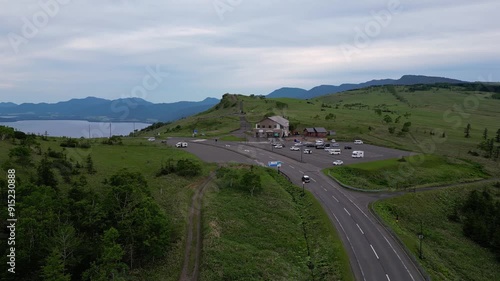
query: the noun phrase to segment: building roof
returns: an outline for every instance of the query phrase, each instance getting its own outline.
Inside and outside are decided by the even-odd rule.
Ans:
[[[315,127],[314,130],[318,133],[327,133],[327,130],[325,128],[321,127]]]
[[[304,130],[308,132],[309,133],[314,133],[315,132],[314,128],[305,128]]]
[[[285,127],[288,127],[289,125],[289,121],[286,119],[280,116],[270,116],[272,117],[268,117],[268,118],[281,125]]]

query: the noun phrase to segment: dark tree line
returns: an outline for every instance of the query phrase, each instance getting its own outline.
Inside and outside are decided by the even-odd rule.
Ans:
[[[457,208],[451,218],[462,223],[464,235],[483,247],[490,249],[496,256],[499,261],[500,259],[500,202],[496,201],[488,191],[483,191],[481,192],[474,190],[469,195],[463,204]]]
[[[9,152],[8,168],[19,165],[29,172],[27,177],[16,177],[16,217],[20,218],[16,224],[16,269],[15,280],[126,280],[129,271],[141,267],[150,262],[167,255],[174,236],[169,218],[160,208],[150,194],[147,181],[141,174],[122,170],[107,178],[101,183],[90,187],[86,177],[97,173],[90,153],[82,164],[68,160],[64,148],[60,152],[51,149],[41,154],[40,161],[34,161],[33,153],[36,143],[30,142],[26,138]],[[0,180],[0,196],[7,199],[7,180]],[[8,251],[6,243],[2,243],[0,262],[6,264]],[[0,275],[0,280],[9,280],[10,273],[3,271]],[[7,213],[3,210],[0,214],[0,220],[6,221]],[[8,235],[3,227],[1,235]]]

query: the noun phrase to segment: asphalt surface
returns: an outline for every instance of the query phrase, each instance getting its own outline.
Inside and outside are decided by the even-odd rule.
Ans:
[[[168,140],[168,145],[174,145],[179,141],[189,141],[189,148],[183,148],[208,162],[235,162],[267,166],[268,161],[283,161],[279,170],[289,176],[293,183],[299,186],[303,185],[301,178],[304,173],[311,177],[311,182],[305,184],[305,188],[311,192],[322,205],[339,233],[350,258],[352,269],[357,280],[404,281],[426,280],[414,263],[396,240],[376,219],[369,211],[368,203],[388,195],[381,194],[377,195],[351,191],[343,188],[320,172],[323,168],[332,166],[332,160],[342,159],[345,164],[357,162],[378,160],[404,156],[410,153],[396,150],[368,145],[340,144],[342,151],[341,155],[330,155],[326,152],[319,149],[312,148],[313,154],[303,154],[301,163],[301,151],[290,151],[287,143],[283,149],[273,149],[269,143],[238,143],[209,140],[183,139],[173,138]],[[349,145],[355,150],[365,150],[365,157],[352,159],[350,150],[343,150],[344,145]]]

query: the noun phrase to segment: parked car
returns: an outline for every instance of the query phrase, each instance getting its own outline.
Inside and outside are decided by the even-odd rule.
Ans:
[[[343,161],[341,160],[335,160],[334,162],[333,160],[333,165],[337,165],[335,166],[339,165],[342,165],[343,163]]]
[[[337,141],[335,139],[331,139],[331,142],[334,143]]]
[[[302,177],[302,181],[305,183],[309,183],[310,181],[310,177],[307,175],[303,175]]]
[[[325,145],[323,144],[316,144],[315,148],[316,146],[316,149],[324,149],[325,147]]]
[[[310,142],[306,142],[305,145],[307,147],[315,147],[315,143]]]
[[[283,145],[279,144],[275,144],[274,147],[274,148],[279,149],[283,148]]]
[[[354,144],[363,144],[363,141],[361,140],[356,140],[355,139]]]
[[[331,155],[340,155],[341,153],[341,149],[331,149],[330,152]]]
[[[291,145],[290,150],[295,151],[300,151],[300,147],[296,146],[292,146]]]
[[[340,146],[339,143],[334,143],[330,145],[332,146],[330,147],[339,147]]]
[[[364,151],[353,151],[352,153],[352,157],[355,158],[363,158],[364,156]]]
[[[183,148],[188,147],[188,143],[186,142],[179,142],[174,145],[178,148]]]
[[[344,146],[344,149],[352,149],[352,147],[350,146]]]
[[[155,137],[151,137],[147,139],[149,140],[147,141],[151,141],[151,142],[155,141]]]
[[[312,154],[312,150],[310,149],[304,149],[304,152],[302,153],[307,154]]]

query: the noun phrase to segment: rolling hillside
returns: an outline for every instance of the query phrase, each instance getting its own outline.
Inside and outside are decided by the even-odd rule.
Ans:
[[[469,150],[482,154],[478,149],[478,144],[483,141],[483,131],[488,129],[488,138],[494,137],[499,129],[500,111],[500,100],[491,98],[493,93],[499,90],[495,85],[491,87],[480,84],[466,84],[458,85],[441,84],[437,85],[387,86],[372,87],[324,96],[309,100],[303,100],[286,98],[274,99],[254,96],[226,95],[217,106],[207,111],[157,129],[153,132],[166,135],[191,136],[194,129],[205,134],[209,137],[221,136],[239,128],[239,113],[241,108],[244,113],[244,118],[253,124],[267,115],[282,115],[289,119],[292,129],[300,133],[306,127],[317,126],[336,131],[335,139],[349,141],[360,138],[369,143],[423,153],[438,154],[461,158],[470,158]],[[463,132],[467,125],[471,124],[470,137],[466,138]],[[476,162],[492,162],[481,157],[472,157]],[[407,127],[403,133],[405,122]]]

